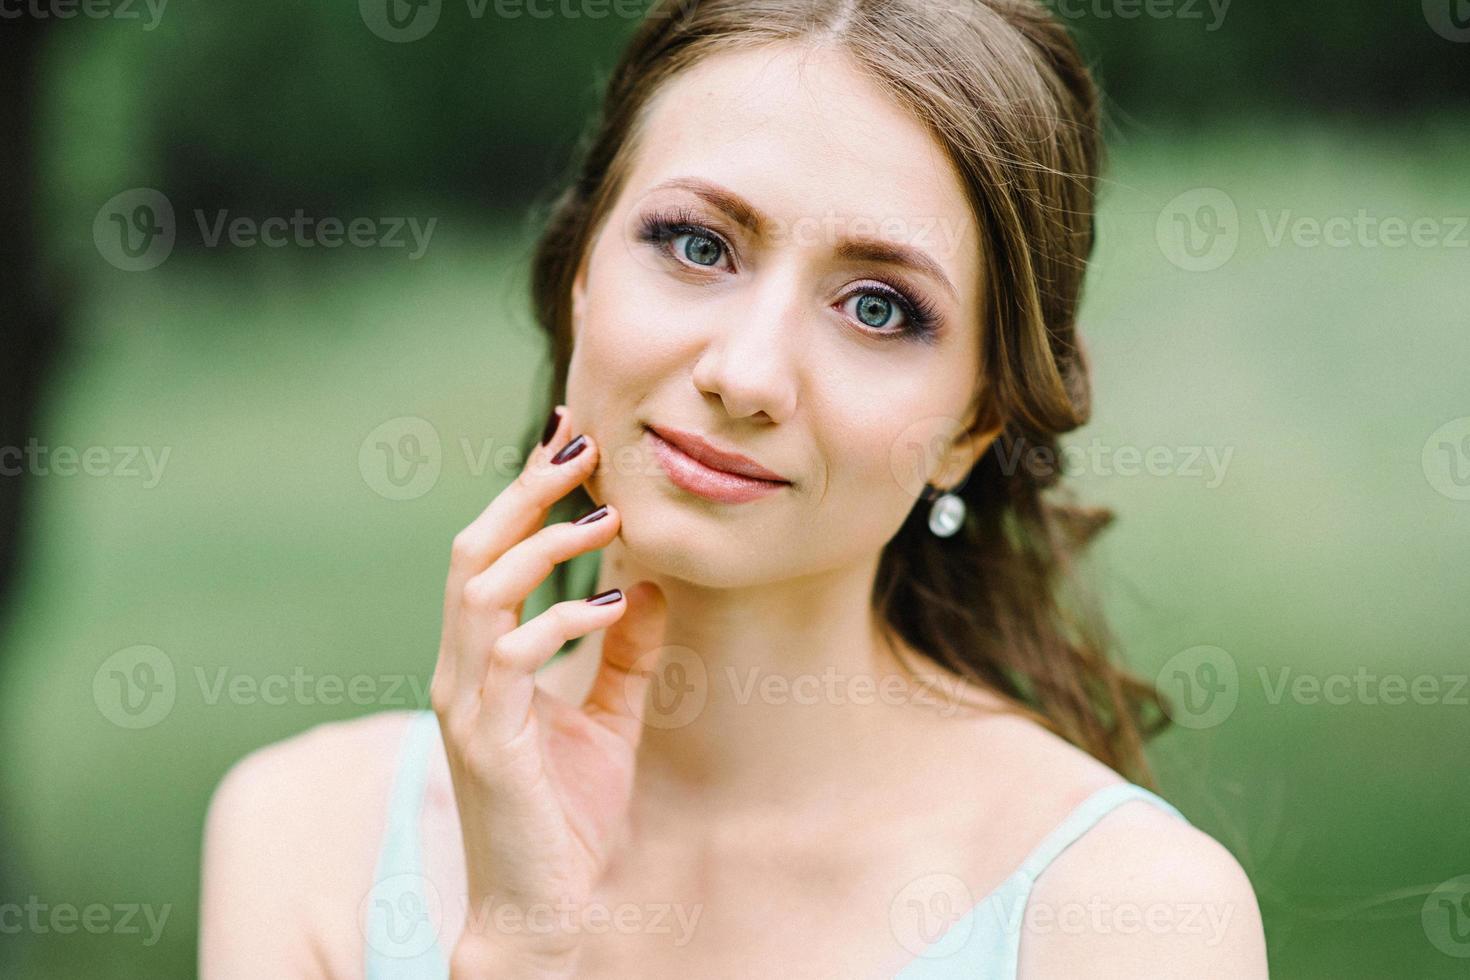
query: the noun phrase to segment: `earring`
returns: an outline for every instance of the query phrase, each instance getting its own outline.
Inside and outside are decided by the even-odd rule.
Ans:
[[[964,501],[952,492],[940,492],[938,488],[926,483],[924,487],[923,498],[932,502],[928,519],[928,524],[932,533],[941,538],[951,537],[958,531],[966,515],[966,507]]]

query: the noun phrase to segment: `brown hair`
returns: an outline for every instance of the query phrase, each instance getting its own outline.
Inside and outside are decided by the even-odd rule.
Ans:
[[[1036,0],[660,0],[648,11],[614,69],[572,182],[553,202],[534,255],[531,286],[536,320],[550,342],[552,378],[546,408],[563,401],[571,348],[571,292],[578,266],[620,193],[648,105],[663,83],[711,53],[788,42],[839,47],[930,130],[956,167],[982,229],[985,294],[972,432],[1001,431],[958,489],[969,515],[956,536],[940,539],[927,530],[927,505],[917,506],[882,552],[872,601],[885,623],[907,643],[948,669],[1003,696],[1010,705],[1137,782],[1152,784],[1142,744],[1168,723],[1155,688],[1108,661],[1109,640],[1095,605],[1078,585],[1073,560],[1112,514],[1057,500],[1059,470],[1034,461],[1057,458],[1057,437],[1085,423],[1090,413],[1089,376],[1075,325],[1082,283],[1094,236],[1094,188],[1101,161],[1097,91],[1074,43],[1062,25]],[[557,515],[576,513],[592,503],[581,488],[558,503]],[[571,595],[563,563],[552,580],[559,599]],[[523,443],[528,453],[539,434],[539,417]]]

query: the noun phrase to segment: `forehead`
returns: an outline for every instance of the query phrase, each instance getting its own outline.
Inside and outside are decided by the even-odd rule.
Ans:
[[[743,197],[780,226],[821,220],[836,233],[855,231],[918,246],[938,260],[964,295],[971,290],[978,272],[978,230],[960,180],[946,154],[926,129],[840,51],[781,44],[709,56],[665,84],[650,104],[627,189],[634,199],[667,179],[688,174],[717,183]]]

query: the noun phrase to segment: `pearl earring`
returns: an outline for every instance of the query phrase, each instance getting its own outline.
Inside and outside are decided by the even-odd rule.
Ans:
[[[933,534],[942,538],[952,537],[960,528],[966,515],[966,507],[964,501],[952,492],[940,492],[938,488],[926,483],[923,495],[924,499],[932,501],[928,521],[928,526]]]

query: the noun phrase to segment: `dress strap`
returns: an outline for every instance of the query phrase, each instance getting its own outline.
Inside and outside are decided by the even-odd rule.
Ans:
[[[1093,793],[1074,808],[1031,852],[1021,866],[1020,871],[1033,882],[1055,858],[1109,812],[1121,804],[1136,799],[1144,799],[1181,819],[1186,819],[1180,811],[1161,797],[1146,788],[1130,782],[1124,782],[1105,787]]]
[[[425,874],[419,828],[431,750],[439,734],[436,714],[426,709],[410,719],[404,734],[387,810],[387,820],[374,874],[374,886],[359,910],[365,940],[365,980],[423,980],[448,977],[448,965],[436,937],[443,920],[442,896]]]
[[[1031,891],[1041,872],[1062,852],[1115,807],[1134,799],[1146,800],[1187,822],[1182,813],[1160,796],[1136,784],[1127,782],[1101,788],[1076,805],[1031,851],[1011,875],[951,926],[944,934],[897,974],[898,980],[1012,980],[1017,976],[1022,925]]]
[[[998,901],[994,912],[1005,917],[1006,938],[1003,959],[1006,972],[1000,975],[1015,978],[1019,968],[1019,950],[1022,933],[1022,920],[1038,877],[1055,858],[1115,808],[1133,800],[1145,800],[1188,823],[1187,818],[1173,805],[1148,789],[1131,782],[1124,782],[1102,788],[1085,799],[1033,849],[1011,880],[1010,902]]]

